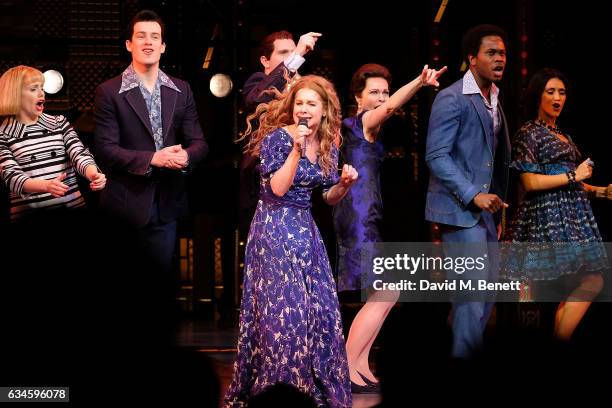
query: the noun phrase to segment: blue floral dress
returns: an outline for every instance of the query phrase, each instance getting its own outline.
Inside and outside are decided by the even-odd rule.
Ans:
[[[246,249],[238,351],[234,367],[233,379],[224,401],[224,407],[244,407],[250,396],[260,393],[268,386],[278,383],[290,384],[313,397],[319,407],[351,407],[350,382],[339,305],[326,249],[310,212],[311,195],[313,188],[322,185],[326,190],[339,181],[336,170],[326,177],[318,163],[312,164],[306,157],[300,160],[292,186],[283,197],[277,197],[271,192],[270,177],[283,165],[292,149],[294,139],[280,127],[266,136],[262,142],[260,154],[261,166],[261,194],[250,229]],[[334,148],[333,155],[336,166],[338,153]]]
[[[520,202],[512,222],[509,234],[511,244],[502,271],[502,275],[509,278],[543,280],[550,280],[580,272],[599,272],[608,267],[607,257],[600,233],[591,208],[589,200],[581,183],[572,184],[549,190],[528,192]],[[548,175],[563,174],[574,169],[583,160],[574,142],[568,137],[569,143],[563,142],[546,128],[530,120],[519,131],[513,143],[511,168],[517,171]]]
[[[382,218],[383,205],[381,195],[380,170],[385,153],[380,136],[373,144],[365,139],[362,122],[364,111],[358,115],[343,120],[343,141],[341,149],[343,161],[356,169],[359,175],[357,182],[353,185],[343,200],[334,207],[333,218],[336,234],[338,251],[337,258],[338,286],[340,291],[349,290],[357,290],[370,287],[374,277],[374,273],[362,274],[362,256],[374,256],[371,245],[367,247],[368,252],[362,253],[366,244],[374,242],[381,242],[380,225]]]

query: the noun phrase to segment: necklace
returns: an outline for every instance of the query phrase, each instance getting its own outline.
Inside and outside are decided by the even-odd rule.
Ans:
[[[534,122],[538,125],[545,128],[554,133],[557,133],[565,136],[565,132],[561,130],[557,125],[553,126],[547,123],[540,119],[538,119]]]
[[[555,138],[566,144],[573,144],[569,135],[555,125],[555,127],[547,123],[540,119],[537,119],[535,122],[536,125],[546,128],[551,134]]]

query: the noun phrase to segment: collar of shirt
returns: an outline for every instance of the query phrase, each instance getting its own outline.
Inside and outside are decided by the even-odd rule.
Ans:
[[[0,125],[0,135],[5,135],[10,138],[15,137],[20,139],[23,135],[27,126],[21,122],[17,120],[14,116],[10,116],[5,118]],[[56,129],[56,121],[54,116],[43,113],[39,117],[37,121],[34,125],[36,124],[47,130],[52,131]]]
[[[482,93],[471,71],[469,68],[463,78],[463,86],[462,93],[467,95],[470,94],[480,94],[482,97],[485,104],[488,109],[496,109],[498,104],[499,88],[493,83],[491,86],[490,97],[491,95],[491,102],[489,103],[487,99]]]
[[[122,74],[122,82],[119,94],[130,90],[140,85],[142,81],[139,77],[131,64],[130,64],[126,70]],[[158,72],[158,76],[156,84],[162,85],[170,88],[178,92],[181,92],[171,79],[160,69]]]

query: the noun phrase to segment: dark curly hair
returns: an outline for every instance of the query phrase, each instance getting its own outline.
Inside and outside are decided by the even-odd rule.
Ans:
[[[462,39],[462,54],[465,62],[469,65],[468,55],[475,56],[478,54],[481,45],[482,39],[487,36],[500,36],[505,44],[507,44],[507,35],[504,30],[497,26],[488,24],[481,24],[473,27],[465,33]]]

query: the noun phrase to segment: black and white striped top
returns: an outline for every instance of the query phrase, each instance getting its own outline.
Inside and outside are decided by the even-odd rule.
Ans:
[[[79,190],[75,171],[84,176],[86,167],[95,163],[93,157],[87,148],[82,144],[73,128],[64,116],[53,116],[42,113],[37,122],[27,126],[12,117],[6,117],[0,126],[0,177],[10,190],[10,198],[11,220],[14,221],[23,215],[38,209],[78,208],[86,205]],[[52,179],[66,171],[66,177],[63,181],[69,188],[63,197],[56,198],[48,193],[26,193],[22,190],[27,179]]]

